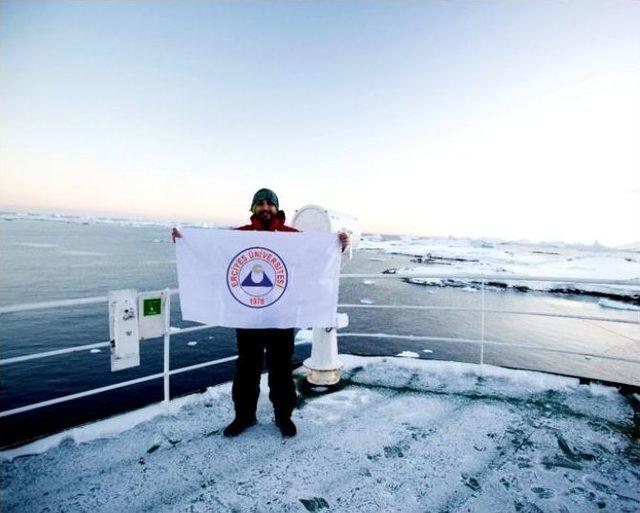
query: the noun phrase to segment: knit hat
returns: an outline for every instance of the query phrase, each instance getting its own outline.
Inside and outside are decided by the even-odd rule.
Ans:
[[[264,200],[274,205],[279,210],[279,203],[277,195],[271,190],[266,188],[262,188],[255,193],[252,201],[251,208],[252,211],[257,202],[258,203]]]

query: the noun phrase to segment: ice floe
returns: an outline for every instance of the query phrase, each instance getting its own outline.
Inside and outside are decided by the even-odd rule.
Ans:
[[[29,213],[7,212],[0,212],[0,219],[11,221],[21,220],[30,221],[41,221],[60,222],[85,225],[98,224],[106,224],[139,227],[171,227],[179,225],[184,226],[204,228],[215,227],[229,227],[214,224],[170,221],[150,220],[122,218],[83,216],[64,215],[53,213]],[[155,239],[151,242],[157,243],[162,242],[170,242],[169,233],[166,240]]]
[[[589,246],[553,244],[539,245],[501,241],[478,241],[467,239],[441,238],[405,238],[400,240],[364,241],[360,248],[391,254],[408,256],[416,265],[412,267],[392,268],[384,272],[391,274],[402,274],[407,282],[421,285],[447,287],[460,287],[470,291],[479,287],[481,281],[463,278],[465,274],[479,274],[493,276],[485,283],[496,290],[508,288],[523,291],[540,291],[554,293],[586,294],[640,305],[640,253],[596,245]],[[581,283],[574,281],[586,279],[607,280],[636,280],[635,284],[613,284],[609,285]],[[510,276],[524,276],[534,278],[558,277],[558,281],[509,280]],[[439,277],[430,278],[412,277],[427,272],[438,273]]]
[[[612,300],[610,299],[602,298],[599,302],[599,306],[606,308],[635,311],[640,311],[640,306],[633,305],[625,302]]]
[[[419,358],[420,355],[418,353],[411,351],[406,350],[401,352],[396,355],[397,357],[412,358]]]
[[[298,330],[295,336],[295,340],[300,342],[305,341],[311,342],[313,339],[313,330],[311,329],[302,329]]]

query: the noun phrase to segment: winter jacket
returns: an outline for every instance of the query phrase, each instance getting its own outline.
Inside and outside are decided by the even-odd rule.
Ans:
[[[234,229],[238,230],[251,231],[251,230],[264,231],[300,232],[297,229],[290,226],[285,225],[285,211],[279,210],[276,215],[272,216],[268,227],[265,228],[262,222],[257,215],[253,214],[250,219],[251,223],[246,225],[240,226]]]

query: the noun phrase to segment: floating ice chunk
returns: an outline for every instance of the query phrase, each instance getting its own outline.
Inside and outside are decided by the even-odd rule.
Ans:
[[[363,304],[369,305],[374,304],[374,301],[369,299],[360,299],[360,303]]]
[[[102,350],[98,348],[94,348],[90,350],[90,353],[100,353],[101,351]]]
[[[384,262],[385,260],[384,258],[378,257],[369,257],[368,260],[373,261],[377,261]]]
[[[433,350],[427,349],[423,349],[422,352],[427,353],[433,353]]]
[[[313,331],[310,329],[301,329],[296,333],[295,340],[298,341],[305,341],[310,343],[312,341],[313,337]]]
[[[634,305],[629,303],[603,298],[598,303],[601,307],[614,309],[634,311],[640,311],[640,306]]]
[[[402,352],[397,354],[396,356],[400,357],[411,358],[419,358],[419,354],[415,352],[411,351],[404,351]]]
[[[370,280],[366,279],[368,280],[363,280],[363,284],[368,285],[374,285],[375,283],[375,281],[374,280]]]
[[[172,265],[176,264],[176,260],[146,260],[148,261],[144,261],[145,265]]]
[[[54,248],[58,246],[57,244],[47,243],[41,243],[21,242],[16,242],[15,245],[34,248]]]
[[[61,254],[69,256],[108,256],[108,254],[107,253],[91,251],[79,250],[60,250]]]
[[[197,341],[190,341],[186,343],[188,344],[186,345],[191,346],[195,346],[197,345]]]
[[[464,287],[460,290],[467,292],[478,292],[478,289],[475,288],[471,286],[468,286]]]

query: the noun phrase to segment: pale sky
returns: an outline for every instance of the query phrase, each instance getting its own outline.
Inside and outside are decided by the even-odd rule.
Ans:
[[[0,209],[39,211],[187,221],[244,223],[254,190],[265,186],[275,190],[290,218],[296,208],[312,203],[358,216],[364,232],[403,233],[602,243],[613,245],[640,240],[640,1],[320,1],[55,1],[3,1],[0,5]]]

